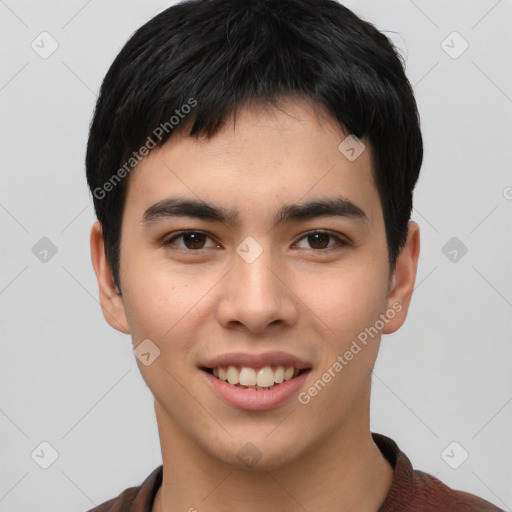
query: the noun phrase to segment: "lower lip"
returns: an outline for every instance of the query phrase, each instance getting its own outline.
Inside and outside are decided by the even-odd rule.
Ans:
[[[246,410],[258,411],[271,409],[277,407],[294,395],[298,393],[309,373],[309,370],[288,381],[282,383],[269,390],[255,390],[240,388],[229,384],[217,378],[205,371],[201,370],[213,388],[226,402],[235,407]]]

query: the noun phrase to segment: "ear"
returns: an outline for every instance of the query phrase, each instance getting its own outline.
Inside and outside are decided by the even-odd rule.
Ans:
[[[100,302],[104,317],[109,324],[115,329],[126,334],[130,332],[125,312],[124,303],[120,292],[114,282],[111,270],[106,257],[104,239],[102,229],[100,222],[96,220],[91,228],[90,243],[92,264],[96,275],[99,289]]]
[[[399,329],[404,323],[406,318],[413,292],[415,283],[420,247],[420,239],[419,226],[413,221],[409,222],[408,233],[406,243],[398,256],[394,271],[391,277],[391,283],[387,301],[387,311],[394,311],[395,315],[392,317],[388,314],[388,319],[382,331],[383,334],[389,334]]]

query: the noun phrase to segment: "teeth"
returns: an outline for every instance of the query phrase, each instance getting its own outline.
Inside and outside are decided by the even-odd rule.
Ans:
[[[257,374],[257,380],[256,384],[260,387],[264,387],[266,388],[272,386],[274,383],[274,373],[271,367],[267,366],[259,370]]]
[[[244,386],[255,386],[257,383],[257,379],[256,372],[253,368],[243,367],[242,366],[239,376],[239,383]]]
[[[279,366],[274,368],[267,366],[260,369],[256,369],[248,367],[237,367],[232,365],[227,367],[221,367],[213,368],[213,375],[230,384],[239,387],[246,387],[249,389],[268,389],[276,385],[289,380],[298,375],[299,370],[292,367],[287,367]]]
[[[227,374],[226,375],[228,383],[233,385],[238,384],[240,379],[240,375],[235,366],[229,366],[227,370]]]

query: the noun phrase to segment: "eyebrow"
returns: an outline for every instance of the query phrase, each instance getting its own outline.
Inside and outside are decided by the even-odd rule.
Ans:
[[[188,217],[211,221],[215,221],[234,226],[240,225],[239,213],[235,210],[228,210],[223,207],[196,200],[175,197],[171,197],[160,201],[151,206],[144,212],[142,223],[146,228],[162,219],[171,218]],[[345,198],[337,198],[319,199],[304,203],[287,204],[282,207],[273,218],[273,222],[277,226],[296,221],[324,217],[338,217],[355,219],[368,224],[369,220],[365,212],[353,202]]]

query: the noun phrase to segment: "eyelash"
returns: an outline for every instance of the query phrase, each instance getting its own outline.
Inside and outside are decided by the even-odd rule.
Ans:
[[[338,242],[338,248],[342,248],[346,247],[350,245],[349,243],[338,236],[330,232],[326,231],[312,231],[303,235],[298,241],[299,242],[308,237],[317,234],[326,235],[334,239]],[[173,242],[178,239],[190,234],[203,235],[213,240],[211,236],[206,233],[199,231],[184,231],[174,235],[169,239],[163,242],[163,246],[173,245]],[[178,247],[179,250],[190,252],[199,252],[211,248],[191,249]],[[336,246],[320,249],[310,249],[316,252],[329,252],[336,249]]]

